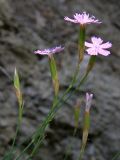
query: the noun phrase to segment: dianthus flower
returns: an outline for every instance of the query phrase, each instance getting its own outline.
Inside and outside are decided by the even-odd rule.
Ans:
[[[104,56],[108,56],[110,53],[111,52],[105,49],[107,49],[113,46],[112,45],[110,42],[102,43],[104,41],[100,38],[94,37],[91,38],[92,43],[85,42],[85,46],[88,47],[90,47],[86,50],[88,54],[92,55],[96,55],[100,54]]]
[[[35,54],[46,55],[50,56],[49,57],[53,54],[60,52],[65,49],[63,48],[65,47],[58,46],[56,47],[42,50],[38,50],[34,51]]]
[[[86,107],[85,108],[86,112],[89,112],[91,105],[93,97],[93,94],[86,93]]]
[[[79,23],[81,25],[93,23],[102,23],[98,21],[100,20],[94,18],[96,17],[93,16],[89,17],[91,16],[85,12],[84,12],[81,14],[76,13],[73,17],[75,18],[73,19],[72,19],[68,17],[64,17],[64,20],[69,21],[73,23]]]

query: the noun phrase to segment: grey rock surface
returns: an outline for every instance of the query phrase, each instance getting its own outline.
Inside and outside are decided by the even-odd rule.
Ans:
[[[20,134],[17,140],[17,143],[21,143],[34,132],[37,127],[48,113],[53,100],[53,93],[47,57],[43,57],[34,55],[33,51],[40,48],[50,47],[56,45],[65,45],[65,51],[55,56],[58,65],[61,87],[61,95],[69,84],[77,62],[77,37],[78,25],[68,23],[64,21],[64,16],[71,16],[76,12],[86,11],[96,16],[103,23],[100,25],[91,25],[87,27],[87,41],[93,35],[98,35],[105,39],[105,41],[109,41],[113,42],[112,53],[109,57],[99,57],[96,64],[87,81],[81,89],[81,91],[72,96],[63,106],[57,114],[55,118],[46,131],[47,135],[43,145],[38,154],[34,159],[37,160],[62,160],[65,154],[65,150],[70,143],[72,143],[73,148],[69,158],[71,160],[76,160],[79,154],[82,132],[82,118],[83,114],[81,114],[79,128],[76,137],[73,138],[72,134],[74,127],[73,109],[77,99],[84,99],[86,91],[90,91],[93,92],[94,96],[93,104],[91,110],[91,126],[89,138],[85,153],[84,160],[111,160],[114,155],[120,151],[120,35],[120,2],[116,0],[100,0],[102,1],[90,0],[48,0],[44,1],[40,0],[0,0],[0,157],[2,157],[6,150],[9,148],[14,136],[17,120],[18,107],[12,83],[14,68],[16,67],[19,71],[22,84],[22,89],[25,101],[23,123]],[[81,66],[81,71],[84,72],[89,56],[86,55],[83,63]],[[82,106],[84,110],[84,102]]]

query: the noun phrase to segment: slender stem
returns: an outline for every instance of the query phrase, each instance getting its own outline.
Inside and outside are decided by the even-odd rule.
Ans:
[[[79,65],[77,65],[75,73],[69,86],[64,93],[62,97],[63,101],[65,96],[67,93],[68,93],[75,83],[76,82],[79,71],[80,63],[77,64]]]
[[[19,112],[18,119],[17,126],[14,138],[9,152],[7,153],[7,157],[8,157],[15,152],[13,152],[14,150],[13,151],[15,144],[17,136],[21,126],[21,122],[22,118],[21,120],[23,109],[23,104],[21,107],[19,103]],[[4,160],[4,158],[2,159]],[[5,159],[6,159],[6,158],[5,157]]]
[[[50,111],[48,115],[44,121],[43,122],[41,126],[40,125],[40,130],[42,128],[43,133],[45,129],[48,124],[48,122],[50,122],[53,118],[54,117],[54,113],[56,113],[56,112],[59,108],[60,107],[56,108],[54,107],[57,106],[59,103],[60,105],[61,100],[64,101],[65,101],[65,97],[70,90],[73,86],[77,79],[77,76],[79,72],[80,63],[78,63],[75,73],[69,86],[64,93],[60,100],[58,101],[59,100],[55,97]],[[18,155],[20,156],[15,159],[17,160],[21,158],[19,157],[21,157],[23,153],[27,151],[29,144],[28,145],[24,150],[22,153],[22,154]],[[38,136],[38,134],[37,135],[35,131],[35,135],[32,135],[36,137]],[[44,135],[42,134],[41,133],[42,136],[39,136],[39,138],[38,143],[40,139],[40,138]],[[38,133],[39,132],[39,128],[37,132]],[[30,142],[30,143],[34,143],[32,142],[34,141]],[[36,151],[33,152],[32,150],[33,153],[32,154]]]
[[[23,111],[23,103],[21,106],[19,103],[19,110],[18,114],[19,112],[18,119],[17,127],[14,139],[12,145],[11,150],[14,148],[15,142],[19,131],[21,126],[21,119]]]
[[[39,140],[40,142],[40,138],[42,141],[41,136],[44,140],[44,131],[46,127],[52,118],[50,117],[53,117],[52,113],[54,109],[55,111],[55,108],[54,108],[56,105],[57,101],[57,97],[55,95],[54,97],[53,104],[49,113],[45,120],[43,122],[40,128],[42,131],[40,132],[39,139],[38,138],[39,145],[37,142],[37,146],[36,144],[35,148],[33,152],[30,156],[29,158],[30,158],[34,155],[31,155],[34,154],[35,151],[40,144]],[[34,143],[32,139],[31,141],[22,152],[15,160],[19,160],[22,156],[29,148],[29,147]],[[39,134],[34,135],[34,134],[32,135],[36,137],[34,138],[37,139],[38,135]],[[37,134],[39,131],[38,129]]]
[[[15,144],[16,139],[20,128],[20,125],[18,121],[17,127],[13,141],[11,150],[12,150]]]
[[[45,129],[49,122],[53,119],[54,115],[61,106],[64,101],[68,101],[66,100],[71,97],[74,92],[79,90],[81,85],[84,83],[87,78],[88,75],[90,71],[86,72],[86,73],[80,81],[77,86],[71,93],[71,94],[66,97],[66,96],[70,91],[77,79],[77,77],[79,70],[80,63],[78,63],[75,73],[69,86],[66,90],[63,95],[60,99],[61,100],[56,99],[58,100],[54,99],[54,102],[48,115],[44,121],[43,122],[41,126],[39,128],[38,126],[38,131],[33,134],[33,137],[38,137],[40,138],[41,136],[38,136],[39,130],[40,130],[42,129],[43,133]],[[24,151],[25,152],[28,148],[26,147]],[[20,153],[19,159],[22,155]],[[43,134],[41,134],[42,135],[43,137]],[[18,160],[17,158],[16,160]]]
[[[35,145],[35,148],[33,150],[31,154],[30,157],[33,157],[36,152],[39,146],[40,146],[42,140],[44,139],[44,131],[48,124],[49,124],[49,116],[48,116],[48,121],[47,122],[45,121],[45,123],[46,125],[44,125],[44,127],[43,127],[42,135],[41,136],[40,135],[37,144]],[[56,95],[54,96],[53,105],[52,105],[52,111],[54,108],[56,106],[57,100],[59,99],[57,97]],[[51,116],[52,114],[49,115]],[[40,134],[41,134],[41,131]],[[51,112],[52,113],[52,112]]]
[[[75,73],[69,86],[67,89],[64,93],[62,97],[63,101],[66,95],[70,90],[73,86],[77,79],[77,77],[79,70],[80,63],[78,63]],[[39,143],[41,142],[39,142],[41,138],[42,137],[39,137],[37,145],[36,145],[31,154],[31,158],[35,153],[40,144]],[[55,98],[53,103],[52,108],[54,108],[57,104],[57,99]],[[46,127],[46,126],[45,125],[45,127]]]
[[[66,101],[67,99],[70,98],[70,96],[72,96],[72,94],[77,90],[75,88],[74,91],[72,91],[72,93],[68,97],[65,97],[65,95],[62,96],[62,98],[56,104],[54,107],[52,107],[52,110],[49,112],[48,116],[46,117],[46,120],[43,122],[42,127],[45,123],[47,124],[46,121],[48,122],[48,120],[51,121],[54,116],[54,114],[57,112],[57,110],[59,110],[60,107],[61,107],[62,104],[61,104],[61,100],[62,102]],[[15,160],[19,160],[24,152],[25,153],[27,150],[29,148],[30,144],[32,144],[33,143],[33,141],[30,142],[30,144],[28,144],[28,146],[27,145],[23,152],[19,155],[20,156],[15,159]],[[55,106],[57,106],[58,105],[58,107],[56,109]],[[81,80],[79,84],[83,84],[81,83]],[[45,126],[45,129],[47,125]],[[78,85],[80,87],[80,85]],[[63,100],[63,98],[65,99]],[[54,112],[54,114],[52,114]],[[53,115],[51,116],[51,115]],[[82,81],[83,82],[83,81]],[[59,105],[58,105],[59,104]],[[61,104],[61,105],[60,104]]]
[[[80,64],[78,63],[75,73],[72,79],[71,84],[69,85],[68,89],[65,91],[65,93],[63,94],[63,100],[65,96],[70,90],[72,88],[75,82],[76,82],[77,76],[79,71],[79,66]],[[39,143],[41,143],[40,139],[41,140],[41,137],[39,137],[38,142],[36,145],[31,154],[31,157],[33,157],[34,154],[36,153],[37,148],[39,147],[40,144]],[[56,105],[58,100],[57,97],[55,96],[54,101],[53,102],[52,108],[54,108]],[[44,129],[46,128],[46,125]],[[40,142],[39,141],[40,141]]]
[[[44,133],[45,129],[51,120],[53,119],[54,115],[59,108],[58,106],[56,109],[56,107],[60,102],[61,100],[64,101],[65,101],[65,97],[70,91],[77,79],[77,76],[79,71],[80,63],[83,59],[84,53],[85,34],[85,27],[84,25],[80,26],[79,39],[78,45],[80,46],[78,46],[79,52],[79,61],[77,67],[75,71],[75,73],[69,86],[64,93],[61,99],[58,101],[58,97],[57,99],[56,95],[58,95],[59,86],[59,82],[57,81],[58,79],[56,80],[57,75],[57,71],[55,61],[53,57],[49,59],[51,60],[49,61],[52,79],[55,80],[52,82],[56,81],[54,85],[55,92],[55,97],[53,103],[53,104],[50,111],[48,115],[45,119],[40,127],[37,128],[39,129],[35,132],[35,136],[34,134],[33,137],[35,140],[35,142],[38,137],[39,137],[38,142],[34,149],[33,150],[31,154],[32,155],[33,155],[39,146],[39,143],[41,142],[44,137]],[[81,85],[84,81],[87,76],[87,74],[82,80],[78,87],[82,86]],[[25,147],[28,148],[23,151],[25,151],[29,148]],[[41,141],[39,142],[39,139]],[[42,130],[42,134],[41,132]]]
[[[115,160],[120,157],[120,152],[119,152],[111,159],[114,160]]]
[[[79,90],[81,85],[82,85],[87,78],[89,73],[85,73],[85,74],[76,88],[78,88],[75,90]]]
[[[19,159],[25,152],[32,144],[34,142],[31,141],[27,146],[21,153],[15,160],[19,160]]]
[[[85,25],[80,25],[79,32],[78,46],[79,56],[79,62],[81,63],[84,57],[84,52],[85,44],[84,46],[85,40]]]
[[[78,46],[79,52],[79,61],[77,67],[75,71],[75,73],[69,86],[64,93],[61,99],[63,101],[65,101],[65,97],[70,91],[77,79],[77,76],[79,71],[80,63],[83,59],[84,54],[84,50],[85,36],[85,26],[80,26],[79,39],[78,45],[80,46]],[[38,126],[37,136],[36,134],[35,132],[35,140],[36,138],[37,137],[39,137],[39,139],[37,144],[35,148],[33,149],[32,154],[34,153],[37,148],[38,148],[40,142],[39,141],[43,135],[44,133],[44,131],[50,120],[52,120],[53,116],[54,118],[54,113],[56,113],[56,107],[59,103],[61,101],[58,101],[58,100],[55,96],[52,107],[51,108],[50,114],[47,117],[43,123],[40,127],[40,129]],[[54,80],[56,79],[57,73],[56,65],[53,57],[49,62],[51,63],[49,63],[50,65],[51,75]],[[55,91],[55,95],[59,94],[58,93],[58,83],[56,87],[54,83]],[[42,128],[42,135],[40,132],[40,137],[39,134],[39,130],[41,130]],[[84,79],[83,79],[79,86],[83,83]],[[85,79],[87,76],[86,74]]]

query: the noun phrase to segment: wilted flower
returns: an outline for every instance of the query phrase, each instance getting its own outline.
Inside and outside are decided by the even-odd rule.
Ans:
[[[61,51],[64,50],[64,47],[58,46],[57,47],[51,48],[50,49],[38,50],[34,51],[35,54],[46,55],[48,55],[50,58],[51,55]]]
[[[93,97],[93,94],[86,93],[86,107],[85,108],[86,112],[89,112],[91,105]]]
[[[98,21],[100,20],[94,18],[96,17],[93,16],[89,17],[91,16],[85,12],[84,12],[81,14],[76,13],[73,17],[75,18],[73,19],[72,19],[68,17],[63,18],[67,21],[69,21],[73,23],[78,23],[82,25],[86,24],[95,23],[102,23]]]
[[[92,43],[85,42],[85,46],[88,47],[90,47],[86,50],[88,54],[92,55],[96,55],[100,54],[104,56],[108,56],[110,53],[111,52],[105,49],[107,49],[113,46],[112,45],[110,42],[102,43],[104,41],[100,38],[94,37],[91,38]]]

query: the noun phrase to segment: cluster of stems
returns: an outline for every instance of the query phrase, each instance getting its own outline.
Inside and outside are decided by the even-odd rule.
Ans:
[[[61,97],[59,95],[60,90],[59,89],[60,84],[58,74],[57,67],[55,59],[53,55],[49,56],[49,63],[52,81],[53,82],[54,96],[53,103],[50,110],[48,114],[43,121],[37,128],[35,132],[33,134],[29,143],[21,153],[14,159],[17,160],[22,160],[23,155],[26,153],[29,148],[33,148],[31,150],[30,156],[27,157],[26,160],[31,160],[37,152],[42,144],[45,137],[45,133],[46,129],[49,124],[53,119],[55,116],[57,111],[61,108],[63,103],[69,99],[75,92],[75,91],[79,90],[81,86],[85,81],[86,80],[88,75],[92,69],[95,63],[96,56],[90,56],[90,58],[86,67],[86,69],[81,79],[79,79],[78,74],[79,74],[81,62],[84,60],[85,44],[85,33],[86,29],[85,25],[80,25],[79,31],[78,42],[78,59],[75,71],[70,84]],[[19,105],[18,128],[17,126],[17,129],[16,134],[13,142],[12,149],[14,148],[17,135],[20,128],[21,123],[22,119],[23,111],[23,100],[21,91],[20,87],[20,83],[18,74],[16,69],[15,68],[14,81],[14,86]],[[89,126],[90,120],[89,116],[89,112],[85,112],[84,119],[83,136],[82,140],[80,153],[79,160],[81,160],[83,156],[84,151],[87,141]],[[74,135],[75,136],[78,127],[78,123],[80,110],[78,109],[75,114],[76,118],[75,128],[73,136]],[[5,160],[9,160],[11,159],[7,159]],[[74,89],[73,87],[74,85]]]
[[[78,40],[78,60],[75,71],[70,84],[66,90],[63,94],[62,97],[59,97],[59,85],[60,87],[59,81],[57,68],[55,59],[53,55],[52,54],[49,58],[49,64],[50,68],[51,76],[53,82],[54,94],[54,98],[53,103],[51,107],[50,111],[43,122],[38,127],[36,131],[33,135],[31,141],[21,154],[16,158],[16,160],[20,160],[22,157],[23,153],[25,153],[28,149],[30,146],[34,146],[29,157],[28,158],[29,160],[34,157],[34,156],[37,152],[38,151],[41,144],[42,144],[45,137],[45,131],[50,122],[52,121],[55,116],[57,111],[61,108],[63,103],[74,94],[76,90],[79,90],[81,86],[85,81],[89,73],[92,69],[94,65],[95,61],[95,56],[91,56],[89,60],[88,64],[86,68],[85,73],[81,79],[79,80],[78,76],[80,69],[80,65],[81,63],[84,59],[85,41],[85,26],[80,26],[80,28]],[[86,118],[85,119],[84,129],[83,132],[83,136],[82,145],[80,153],[83,153],[79,155],[81,155],[82,157],[83,154],[86,142],[87,142],[87,135],[85,127],[86,129],[86,124],[88,125],[86,122]],[[74,132],[74,136],[75,136],[77,127],[78,127],[78,122],[76,122],[76,128]],[[76,83],[75,89],[73,91],[73,87]],[[77,114],[76,115],[78,116],[79,110]],[[86,114],[85,112],[85,118],[86,117]],[[87,116],[88,118],[88,113]],[[78,119],[78,117],[76,118]],[[87,128],[88,130],[88,127]],[[81,157],[80,158],[81,160]]]

